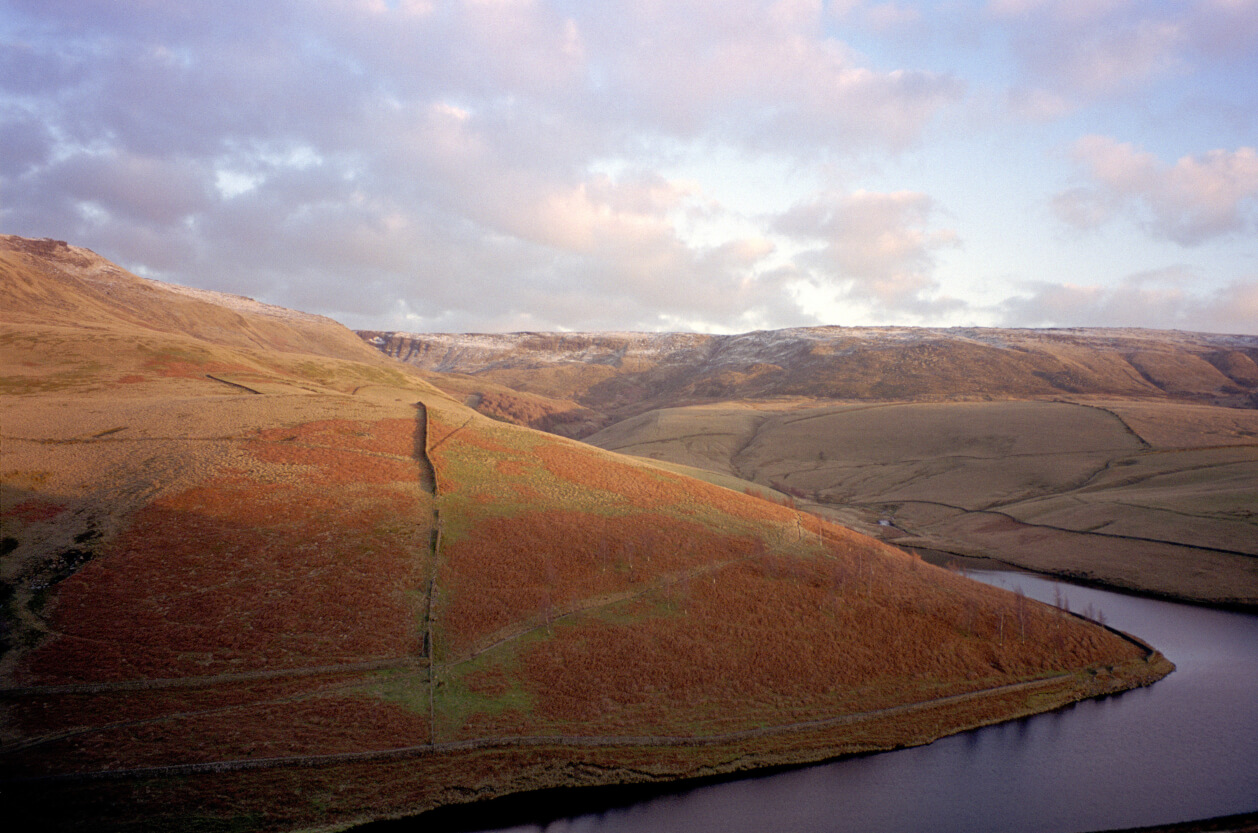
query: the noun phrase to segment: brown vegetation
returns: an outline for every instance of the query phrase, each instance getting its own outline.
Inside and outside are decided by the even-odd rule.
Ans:
[[[649,510],[698,504],[740,516],[780,523],[789,521],[791,514],[757,502],[742,500],[728,490],[659,470],[646,470],[612,458],[592,455],[587,451],[569,445],[547,444],[536,448],[536,455],[548,471],[557,478],[583,487],[610,492],[637,509]]]
[[[906,546],[992,557],[1032,568],[1191,600],[1258,605],[1258,516],[1253,511],[1258,463],[1258,412],[1187,404],[1112,402],[1092,403],[1032,402],[846,404],[750,412],[739,406],[675,409],[659,419],[648,415],[592,437],[591,441],[622,452],[703,465],[717,472],[730,472],[794,497],[802,505]],[[742,441],[710,443],[714,431]]]
[[[752,539],[718,535],[706,526],[660,514],[637,513],[619,518],[555,509],[522,513],[509,518],[487,520],[443,549],[442,571],[439,577],[443,603],[441,618],[450,656],[460,657],[492,635],[518,624],[544,622],[588,598],[626,592],[637,586],[686,569],[746,557],[756,549]]]
[[[728,730],[786,714],[798,720],[886,706],[1093,664],[1137,659],[1140,649],[1044,607],[971,587],[970,583],[920,563],[851,551],[828,558],[802,559],[772,555],[732,563],[685,578],[658,591],[658,609],[632,625],[595,620],[567,625],[528,649],[524,673],[534,691],[540,717],[596,734],[624,731],[649,719],[683,733]],[[678,628],[672,616],[684,611],[687,627]]]
[[[49,622],[56,636],[29,655],[24,678],[42,683],[209,674],[404,655],[415,648],[415,602],[410,594],[419,582],[416,555],[391,532],[396,517],[418,515],[414,499],[400,493],[378,492],[353,500],[283,484],[257,484],[240,478],[219,480],[155,502],[139,511],[103,554],[60,584]]]
[[[195,712],[168,713],[159,720],[108,727],[46,743],[4,762],[12,773],[36,774],[71,771],[89,772],[113,767],[120,750],[126,750],[128,767],[160,766],[175,761],[190,763],[256,758],[309,756],[354,752],[366,749],[387,749],[428,743],[428,721],[404,708],[369,695],[349,696],[324,695],[314,692],[305,696],[213,708]]]
[[[413,482],[417,476],[413,461],[363,455],[356,451],[327,447],[291,445],[276,443],[258,443],[252,445],[251,450],[255,458],[264,462],[280,465],[310,467],[300,475],[310,485],[384,484],[394,482]]]
[[[737,335],[542,333],[480,335],[470,344],[460,343],[457,335],[362,332],[380,351],[427,370],[439,367],[455,376],[433,375],[436,384],[460,391],[506,386],[519,398],[536,397],[553,403],[574,402],[581,410],[578,435],[564,425],[549,426],[529,413],[534,426],[581,438],[612,423],[649,411],[704,402],[781,400],[940,401],[1100,396],[1199,402],[1253,408],[1258,394],[1258,341],[1250,337],[1125,329],[1009,330],[817,327],[811,329]],[[489,408],[513,396],[494,392]]]
[[[239,300],[162,288],[61,243],[5,240],[0,298],[3,410],[4,614],[13,639],[0,665],[3,790],[21,800],[12,817],[31,829],[286,829],[341,824],[521,789],[707,774],[923,742],[946,733],[1150,682],[1170,668],[1110,632],[923,564],[891,548],[777,504],[476,415],[385,360],[330,323]],[[208,380],[206,367],[239,376]],[[144,372],[144,385],[117,381]]]
[[[312,421],[289,427],[279,427],[262,429],[257,432],[258,439],[268,443],[296,443],[301,445],[330,447],[348,451],[364,451],[395,455],[401,457],[411,457],[415,452],[414,445],[415,419],[388,419],[371,422],[360,420],[334,419]]]
[[[40,499],[27,499],[0,514],[0,516],[7,518],[15,518],[26,523],[51,520],[64,512],[66,507],[62,504]]]

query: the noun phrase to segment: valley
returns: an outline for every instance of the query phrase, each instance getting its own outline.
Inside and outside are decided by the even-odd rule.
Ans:
[[[1253,406],[1258,338],[1149,331],[914,330],[905,328],[816,328],[728,337],[636,334],[522,334],[468,337],[359,333],[369,343],[425,369],[440,369],[433,382],[494,417],[579,436],[593,445],[682,467],[689,474],[729,486],[791,499],[809,511],[903,547],[993,559],[1033,570],[1181,600],[1246,607],[1258,606],[1258,411]]]
[[[1162,596],[1214,604],[1258,606],[1258,446],[1252,444],[1258,413],[1169,403],[1152,408],[1128,403],[1002,402],[984,403],[846,405],[778,411],[699,407],[665,410],[627,421],[587,438],[601,447],[729,474],[795,497],[801,507],[905,547],[991,558],[1034,570]],[[1129,425],[1145,428],[1153,443]],[[1140,417],[1160,427],[1148,431]]]
[[[1133,513],[1194,512],[1225,544],[1236,512],[1216,440],[1159,469],[1155,453],[1178,441],[1167,423],[1133,436],[1109,412],[1060,403],[939,403],[897,415],[911,448],[876,439],[875,409],[796,399],[647,411],[586,438],[636,451],[632,456],[519,425],[466,404],[553,402],[570,388],[520,395],[461,371],[449,374],[402,365],[334,322],[229,296],[164,287],[63,242],[5,237],[0,245],[4,654],[0,664],[0,788],[23,829],[326,830],[514,793],[555,787],[672,782],[905,747],[1156,682],[1175,668],[1153,645],[1017,591],[985,586],[848,526],[945,538],[957,513],[941,512],[919,488],[947,485],[964,517],[997,508],[1029,523],[1090,527],[1090,507],[1050,500],[1095,486],[1095,506],[1131,503]],[[1002,469],[993,460],[1035,460],[1082,431],[1091,443],[1037,475],[1031,465]],[[1110,501],[1120,464],[1135,458],[1141,499]],[[908,467],[901,483],[867,475],[898,460]],[[1217,421],[1210,437],[1243,436],[1247,423]],[[966,465],[932,463],[965,441]],[[647,459],[675,448],[688,469]],[[560,367],[547,384],[584,372]],[[843,430],[804,430],[837,419]],[[833,515],[801,511],[805,499]]]

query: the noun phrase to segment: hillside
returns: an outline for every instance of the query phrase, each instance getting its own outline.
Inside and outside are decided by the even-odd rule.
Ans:
[[[1258,337],[1136,330],[1044,330],[863,328],[830,327],[722,336],[675,334],[526,334],[451,336],[360,333],[378,349],[433,371],[432,382],[488,415],[572,436],[604,448],[711,472],[708,479],[737,480],[792,496],[810,511],[888,541],[940,553],[994,558],[1027,568],[1183,600],[1258,607],[1258,364]]]
[[[252,299],[148,281],[129,273],[91,251],[53,240],[35,240],[0,234],[0,269],[5,281],[4,321],[28,331],[58,327],[107,332],[137,328],[144,332],[202,341],[223,347],[316,355],[379,364],[343,326],[329,319],[256,302]]]
[[[139,279],[87,251],[53,241],[0,240],[0,406],[5,650],[0,665],[0,791],[21,830],[279,830],[338,827],[511,792],[546,787],[684,778],[928,742],[941,735],[1152,682],[1172,668],[1156,651],[1088,621],[929,565],[897,549],[785,506],[672,473],[643,461],[483,417],[325,319]]]
[[[802,508],[900,545],[945,553],[994,558],[1030,569],[1183,600],[1248,607],[1258,605],[1258,411],[1159,401],[1092,400],[1085,402],[995,401],[991,402],[834,404],[778,409],[733,403],[656,411],[621,422],[586,439],[595,445],[652,459],[672,461],[742,479],[795,496]]]
[[[655,409],[724,401],[779,402],[786,400],[936,401],[1095,396],[1183,401],[1235,407],[1258,407],[1258,337],[1125,329],[1023,330],[980,328],[814,327],[732,335],[617,333],[416,334],[363,331],[358,335],[384,353],[423,369],[446,375],[441,384],[467,398],[483,412],[567,436],[584,437],[615,422]]]

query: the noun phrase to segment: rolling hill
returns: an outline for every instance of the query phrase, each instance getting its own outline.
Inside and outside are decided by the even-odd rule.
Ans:
[[[690,478],[651,463],[485,417],[327,319],[141,279],[74,245],[0,237],[0,351],[4,654],[0,664],[0,787],[7,817],[32,830],[251,830],[326,829],[529,789],[686,778],[928,742],[942,735],[1153,682],[1172,669],[1156,650],[1077,616],[980,584],[793,507]]]

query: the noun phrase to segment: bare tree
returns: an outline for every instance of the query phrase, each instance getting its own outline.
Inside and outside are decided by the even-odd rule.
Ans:
[[[1060,583],[1054,583],[1054,606],[1065,612],[1070,612],[1070,607],[1069,600],[1062,591]]]

